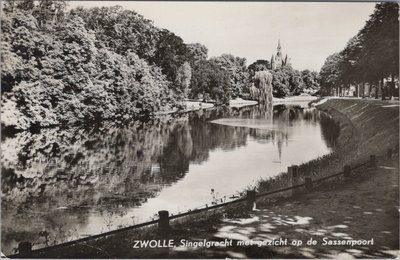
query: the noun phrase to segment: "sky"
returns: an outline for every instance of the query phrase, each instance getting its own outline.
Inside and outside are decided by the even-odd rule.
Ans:
[[[276,53],[278,39],[280,39],[283,54],[288,55],[294,68],[301,70],[306,69],[319,71],[327,56],[342,50],[349,39],[355,35],[364,25],[373,11],[375,3],[355,2],[351,3],[337,2],[324,3],[310,2],[289,2],[194,2],[106,1],[73,1],[69,3],[69,8],[80,6],[87,7],[120,5],[126,9],[133,10],[141,14],[146,18],[152,20],[157,27],[168,29],[183,39],[185,43],[193,43],[198,42],[208,47],[210,57],[217,56],[227,53],[246,58],[248,65],[259,59],[265,59],[270,60],[272,54]]]

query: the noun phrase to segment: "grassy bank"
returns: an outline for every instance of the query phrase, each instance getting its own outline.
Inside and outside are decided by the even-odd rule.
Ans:
[[[353,178],[351,182],[344,185],[341,178],[319,186],[314,193],[300,195],[295,199],[287,198],[282,194],[257,201],[258,211],[251,213],[245,211],[242,204],[231,206],[227,208],[193,215],[172,223],[173,230],[168,237],[177,241],[182,238],[201,241],[205,238],[209,240],[220,240],[226,237],[237,240],[260,237],[266,238],[283,237],[303,237],[331,230],[331,234],[342,234],[350,232],[333,232],[329,227],[337,225],[350,226],[346,217],[362,219],[357,214],[366,217],[351,229],[360,238],[365,237],[362,227],[368,224],[373,227],[365,230],[369,232],[389,231],[397,217],[391,209],[398,204],[398,196],[394,195],[398,187],[393,186],[396,182],[395,177],[399,175],[393,174],[385,168],[369,169],[365,167],[358,170],[362,179]],[[388,106],[387,102],[377,101],[334,99],[321,104],[318,108],[330,114],[340,127],[340,133],[333,153],[300,166],[299,170],[302,178],[307,174],[312,174],[316,178],[342,171],[345,164],[353,165],[367,160],[370,154],[376,154],[379,162],[387,167],[395,169],[399,165],[383,160],[388,147],[397,147],[399,140],[399,119],[398,106]],[[83,244],[35,255],[42,258],[49,257],[76,257],[83,258],[87,257],[150,258],[202,258],[285,257],[329,257],[329,252],[324,255],[323,249],[313,251],[297,250],[292,247],[271,249],[252,247],[240,247],[227,250],[223,248],[182,248],[132,249],[135,239],[161,239],[153,227],[119,234]],[[283,173],[274,179],[261,181],[259,187],[259,192],[279,188],[279,186],[289,186],[290,177]],[[391,250],[397,241],[391,236],[387,245],[383,243],[374,251],[384,251],[380,248],[386,246]],[[379,209],[380,211],[366,209],[360,213],[353,206]],[[385,222],[380,224],[376,219],[367,219],[371,216],[377,216]],[[296,217],[306,220],[301,222]],[[390,193],[390,198],[384,198]],[[382,199],[372,199],[377,196]],[[380,183],[375,190],[376,183]]]
[[[299,166],[300,181],[303,182],[306,176],[310,176],[313,178],[318,178],[330,175],[342,171],[344,165],[348,165],[353,166],[366,161],[372,153],[377,156],[384,155],[389,147],[397,147],[399,143],[399,116],[398,107],[394,106],[383,101],[369,100],[339,99],[332,99],[317,106],[318,109],[329,114],[338,126],[340,130],[340,134],[337,139],[332,153],[300,165]],[[291,181],[290,176],[285,172],[272,179],[259,181],[259,191],[269,190],[273,188],[291,186]]]

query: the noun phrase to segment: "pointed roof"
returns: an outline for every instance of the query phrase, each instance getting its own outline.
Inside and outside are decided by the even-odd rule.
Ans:
[[[284,58],[282,56],[281,50],[280,39],[278,41],[277,53],[276,56],[280,58]]]

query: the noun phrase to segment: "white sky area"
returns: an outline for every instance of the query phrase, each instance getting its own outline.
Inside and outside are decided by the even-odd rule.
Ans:
[[[155,26],[167,29],[179,36],[187,43],[193,43],[197,42],[206,45],[209,51],[209,57],[218,56],[225,53],[247,58],[247,65],[258,59],[265,59],[270,60],[272,54],[276,54],[277,41],[280,37],[283,55],[288,54],[294,68],[300,70],[307,69],[319,71],[327,56],[344,48],[348,40],[358,32],[364,25],[373,11],[375,3],[332,3],[320,3],[312,2],[308,3],[258,2],[148,2],[120,1],[73,1],[69,3],[70,9],[79,6],[87,7],[120,5],[126,9],[133,10],[153,21]]]

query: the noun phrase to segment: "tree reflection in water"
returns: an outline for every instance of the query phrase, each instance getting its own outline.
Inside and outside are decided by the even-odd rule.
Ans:
[[[81,236],[80,228],[88,224],[88,215],[95,212],[103,218],[104,225],[98,228],[97,233],[118,227],[109,220],[126,215],[128,210],[144,204],[150,198],[157,196],[162,189],[185,177],[191,164],[201,164],[207,162],[211,151],[218,149],[229,151],[247,145],[249,136],[261,143],[272,143],[276,145],[280,161],[284,143],[288,142],[293,124],[304,123],[320,124],[322,134],[328,147],[332,147],[338,134],[338,129],[329,117],[315,110],[283,105],[273,106],[267,107],[221,108],[195,112],[180,116],[167,116],[145,122],[137,121],[125,127],[114,127],[106,126],[90,128],[44,129],[37,133],[21,132],[2,140],[2,176],[1,180],[2,196],[1,214],[2,222],[2,248],[7,254],[19,241],[42,241],[38,235],[40,231],[45,230],[51,234],[50,244]],[[219,118],[243,119],[269,126],[265,128],[216,124],[209,122]]]

